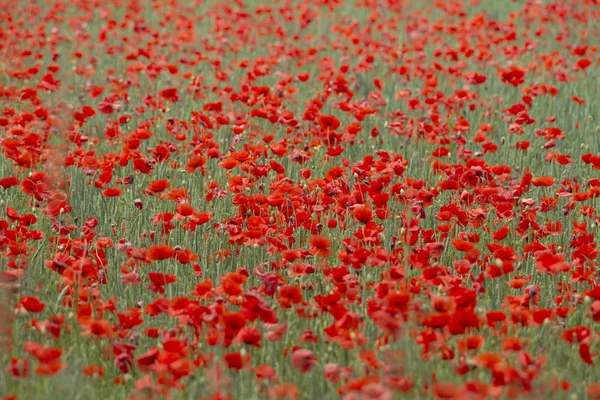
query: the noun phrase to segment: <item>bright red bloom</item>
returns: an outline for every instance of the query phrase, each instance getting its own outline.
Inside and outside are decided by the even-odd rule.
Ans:
[[[309,243],[311,247],[311,252],[317,257],[328,258],[332,253],[331,248],[331,241],[327,237],[321,236],[313,236],[309,238]]]
[[[170,246],[166,245],[155,245],[147,249],[146,254],[147,259],[151,261],[156,261],[168,259],[174,257],[175,253],[174,249]]]
[[[555,182],[555,178],[547,176],[541,176],[543,177],[538,177],[533,179],[531,182],[534,186],[548,187],[550,186]]]
[[[151,272],[147,274],[149,278],[152,283],[148,288],[155,292],[160,293],[165,293],[164,286],[173,283],[177,281],[177,276],[172,274],[167,274],[155,272]]]
[[[318,361],[311,350],[305,349],[298,349],[292,352],[292,363],[293,367],[302,373],[306,372],[313,368],[317,363]]]
[[[176,102],[179,100],[178,93],[176,88],[169,88],[163,90],[159,93],[160,97],[172,102]]]
[[[24,348],[25,351],[36,358],[40,363],[51,363],[58,360],[62,356],[63,350],[53,347],[47,347],[38,343],[29,341],[25,343]]]
[[[20,182],[19,181],[16,177],[12,176],[12,177],[1,178],[0,181],[0,185],[3,189],[7,189],[11,187],[19,185]]]
[[[331,115],[325,115],[323,114],[319,116],[318,121],[320,128],[324,130],[330,130],[332,131],[338,128],[341,124],[339,120],[335,116]]]
[[[21,297],[20,301],[23,307],[24,308],[28,311],[32,313],[39,313],[43,311],[45,309],[46,305],[45,303],[41,302],[38,296],[29,296],[25,297]]]
[[[246,357],[243,357],[240,352],[236,352],[232,353],[228,353],[224,355],[224,359],[229,369],[237,370],[241,370],[244,366],[249,360],[249,355],[246,355]]]
[[[121,189],[115,188],[108,188],[102,191],[102,195],[106,197],[119,197],[122,193]]]
[[[373,217],[372,211],[371,207],[363,205],[362,205],[355,207],[352,212],[354,218],[359,222],[365,224],[371,221]]]
[[[576,68],[583,70],[587,69],[592,63],[589,59],[583,58],[581,59],[579,59],[576,63]]]
[[[453,399],[458,397],[460,393],[460,388],[455,385],[456,384],[450,383],[435,383],[433,386],[433,392],[436,397],[442,399]]]

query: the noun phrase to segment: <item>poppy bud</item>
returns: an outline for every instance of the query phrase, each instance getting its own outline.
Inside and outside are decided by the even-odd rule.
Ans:
[[[592,303],[592,299],[591,297],[586,295],[583,300],[585,305],[588,306]]]

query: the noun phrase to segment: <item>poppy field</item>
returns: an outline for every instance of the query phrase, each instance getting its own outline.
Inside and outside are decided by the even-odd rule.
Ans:
[[[596,0],[327,0],[227,1],[143,0],[0,1],[0,196],[0,399],[378,399],[600,399],[600,266],[597,236],[600,232],[600,51],[600,3]]]

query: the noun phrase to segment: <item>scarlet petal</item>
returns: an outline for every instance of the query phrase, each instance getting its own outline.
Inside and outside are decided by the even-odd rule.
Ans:
[[[19,184],[19,180],[16,177],[12,176],[14,177],[9,177],[0,179],[0,186],[4,188],[2,189],[7,189],[11,187],[16,186]]]
[[[309,243],[312,248],[312,252],[316,257],[320,257],[325,258],[329,257],[332,253],[330,249],[331,241],[327,238],[323,236],[313,236],[309,238]]]
[[[42,364],[34,371],[39,375],[46,376],[51,376],[56,374],[65,368],[66,364],[65,363],[58,360],[56,360],[51,362]]]
[[[580,343],[579,348],[579,353],[581,358],[585,363],[589,365],[593,365],[595,364],[592,358],[592,356],[590,352],[590,345],[586,343]]]
[[[224,359],[229,369],[239,370],[243,368],[244,364],[244,360],[239,352],[234,352],[236,353],[229,353],[224,356]]]
[[[152,283],[158,286],[162,286],[175,282],[177,279],[176,275],[168,274],[151,272],[147,275],[152,282]]]
[[[156,245],[151,247],[147,249],[146,256],[148,260],[153,261],[157,261],[172,258],[175,254],[174,250],[171,246],[165,245]]]
[[[102,195],[106,197],[119,197],[122,193],[122,191],[120,189],[116,188],[108,188],[102,191]]]
[[[317,362],[317,359],[314,355],[312,351],[307,349],[299,349],[294,351],[292,355],[292,365],[300,372],[304,373],[312,369]]]
[[[460,390],[455,384],[451,383],[437,383],[433,385],[433,392],[437,398],[446,399],[450,399],[454,398],[459,394]]]
[[[45,303],[41,302],[38,296],[28,296],[26,297],[22,297],[21,299],[21,303],[26,310],[32,313],[38,313],[42,312],[45,308],[46,307]]]
[[[466,252],[475,249],[475,245],[473,243],[460,239],[456,239],[452,241],[453,246],[459,251]]]
[[[531,182],[534,186],[539,187],[548,187],[552,185],[555,181],[555,178],[547,176],[541,176],[543,177],[538,177],[533,179]]]
[[[353,216],[358,222],[366,224],[367,223],[371,221],[373,217],[371,208],[367,206],[360,206],[353,209]]]

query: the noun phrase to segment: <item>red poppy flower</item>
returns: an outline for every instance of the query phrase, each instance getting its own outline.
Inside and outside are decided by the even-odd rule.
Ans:
[[[246,357],[243,357],[240,352],[235,352],[233,353],[228,353],[224,355],[224,359],[229,369],[237,370],[241,370],[249,359],[249,355],[246,355]]]
[[[353,216],[357,221],[361,223],[366,224],[372,220],[373,216],[371,207],[363,205],[362,205],[355,207],[352,212]]]
[[[331,248],[330,250],[331,245],[331,241],[327,237],[321,236],[313,236],[309,238],[309,243],[311,247],[311,253],[317,257],[325,258],[329,257],[332,253]]]
[[[148,260],[152,261],[156,261],[168,259],[174,257],[175,253],[174,249],[170,246],[166,245],[156,245],[148,248],[146,252],[146,256]]]
[[[53,347],[47,347],[38,343],[29,341],[25,343],[24,348],[25,351],[36,358],[40,363],[50,363],[57,360],[61,357],[63,352],[61,349]]]
[[[28,311],[32,313],[38,313],[42,312],[45,308],[46,307],[45,303],[41,302],[38,296],[29,296],[25,297],[21,297],[20,301],[23,307],[24,308]]]
[[[442,399],[454,399],[459,397],[461,391],[459,387],[452,383],[435,383],[433,386],[433,392],[436,397]]]
[[[328,130],[332,131],[337,129],[341,124],[339,120],[335,116],[331,115],[325,115],[323,114],[319,116],[318,121],[320,128],[324,130]]]
[[[583,58],[581,59],[579,59],[576,63],[576,68],[583,70],[587,69],[592,63],[589,59]]]
[[[121,189],[115,188],[108,188],[102,191],[102,195],[106,197],[119,197],[122,193]]]
[[[87,328],[86,333],[99,337],[104,338],[112,337],[114,332],[113,328],[108,320],[94,320],[89,323]]]
[[[238,332],[237,337],[240,342],[249,345],[260,348],[261,346],[260,342],[261,338],[261,334],[259,330],[255,327],[244,327]]]
[[[452,245],[459,251],[463,252],[467,252],[472,250],[475,249],[475,245],[473,243],[460,239],[456,239],[452,241]]]
[[[504,239],[508,236],[509,230],[510,229],[509,226],[505,225],[503,226],[497,230],[492,234],[492,238],[497,241],[500,241]]]
[[[15,177],[13,176],[11,177],[1,178],[0,181],[0,185],[3,189],[7,189],[11,187],[16,186],[19,184],[19,180]]]
[[[311,350],[305,349],[298,349],[292,352],[292,363],[293,367],[302,373],[306,372],[313,368],[317,363],[318,361]]]
[[[588,384],[586,389],[588,398],[591,400],[599,400],[600,398],[600,382],[596,383],[592,383]]]
[[[541,176],[543,177],[539,177],[532,179],[531,183],[535,186],[548,187],[552,185],[554,183],[556,179],[552,177],[546,176]]]
[[[51,362],[41,364],[35,369],[36,374],[43,376],[51,376],[56,374],[63,370],[66,366],[66,363],[60,361],[60,360],[56,360]]]
[[[284,307],[288,307],[292,304],[296,304],[304,302],[304,298],[302,294],[301,289],[296,285],[284,285],[279,288],[278,292],[279,298],[278,296],[279,301]]]
[[[152,283],[157,286],[164,286],[173,283],[177,280],[176,276],[172,274],[167,274],[155,272],[149,272],[148,276]]]
[[[179,98],[178,96],[177,89],[175,88],[169,88],[163,90],[159,93],[160,97],[161,97],[169,101],[176,102],[177,102]]]
[[[276,379],[277,375],[275,370],[274,368],[270,366],[265,364],[260,364],[255,370],[255,374],[258,379],[263,379],[272,380]]]

